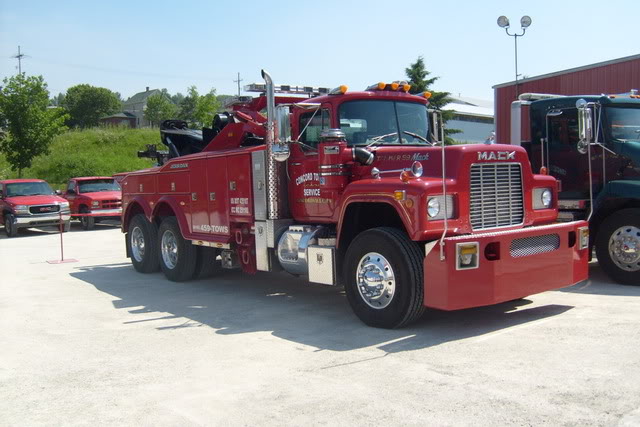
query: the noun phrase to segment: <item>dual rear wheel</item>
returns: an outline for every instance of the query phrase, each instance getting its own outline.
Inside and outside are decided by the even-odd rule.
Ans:
[[[215,248],[194,246],[190,241],[183,239],[176,217],[167,217],[162,220],[159,227],[155,224],[148,221],[142,213],[132,217],[127,234],[127,248],[134,267],[138,272],[149,273],[161,270],[169,280],[178,282],[208,277],[218,273],[221,268],[220,264],[216,259],[218,254]]]

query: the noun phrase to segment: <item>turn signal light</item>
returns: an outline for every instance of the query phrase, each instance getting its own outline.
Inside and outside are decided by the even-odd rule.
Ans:
[[[478,268],[479,264],[479,242],[470,242],[468,243],[458,243],[456,246],[456,269],[459,270],[473,269]]]
[[[398,201],[404,200],[406,196],[406,192],[403,190],[398,190],[394,191],[394,196],[395,200],[400,200]]]

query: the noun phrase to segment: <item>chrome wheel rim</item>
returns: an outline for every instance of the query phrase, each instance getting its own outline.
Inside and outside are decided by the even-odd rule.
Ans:
[[[359,262],[356,271],[356,281],[359,294],[366,304],[375,309],[384,309],[390,304],[394,297],[396,286],[396,281],[392,266],[386,258],[380,254],[375,252],[371,252],[363,256]]]
[[[628,271],[636,271],[640,270],[640,228],[633,226],[623,226],[614,231],[609,240],[609,254],[614,263],[623,270]]]
[[[131,232],[131,247],[132,255],[137,262],[142,262],[144,258],[145,248],[145,241],[143,232],[140,227],[135,226]]]
[[[172,269],[176,268],[178,257],[178,246],[176,237],[174,233],[170,230],[166,230],[162,235],[161,244],[161,252],[164,264],[167,268]]]

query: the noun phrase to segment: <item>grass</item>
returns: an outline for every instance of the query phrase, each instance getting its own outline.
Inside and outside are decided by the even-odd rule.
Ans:
[[[67,179],[78,176],[96,176],[101,175],[110,176],[114,173],[132,171],[149,167],[153,165],[153,161],[149,159],[142,159],[137,157],[137,151],[145,149],[146,144],[160,144],[159,129],[98,128],[83,130],[71,130],[60,135],[54,139],[50,147],[50,154],[35,158],[30,168],[23,170],[22,177],[44,179],[55,189],[61,189],[66,186]],[[17,171],[11,171],[10,166],[2,154],[0,157],[0,179],[17,178]]]

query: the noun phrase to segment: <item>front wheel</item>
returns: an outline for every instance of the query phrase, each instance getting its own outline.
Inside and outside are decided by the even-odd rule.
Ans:
[[[367,325],[384,328],[396,328],[404,326],[420,318],[424,311],[423,299],[424,295],[423,280],[422,254],[417,244],[409,239],[405,233],[395,228],[381,227],[365,231],[356,237],[347,250],[345,262],[344,279],[346,296],[355,314]]]
[[[81,224],[83,229],[86,230],[93,230],[95,227],[95,219],[96,218],[84,215],[80,217]],[[82,214],[88,214],[89,212],[90,211],[86,208],[82,208],[80,212]]]
[[[158,235],[158,243],[160,255],[160,266],[164,274],[169,280],[179,282],[188,280],[193,278],[196,271],[197,251],[197,247],[182,237],[176,217],[167,217],[162,222],[159,228]]]
[[[624,209],[614,213],[604,220],[597,233],[595,245],[598,261],[607,275],[618,283],[630,285],[640,285],[640,209]]]
[[[8,238],[16,237],[18,233],[18,228],[14,223],[14,216],[11,214],[5,214],[4,217],[4,222],[5,232]]]

